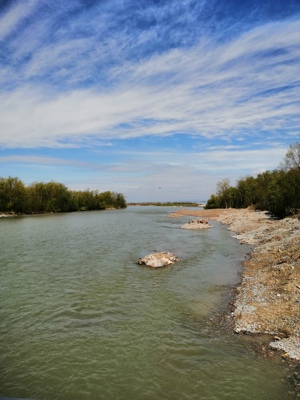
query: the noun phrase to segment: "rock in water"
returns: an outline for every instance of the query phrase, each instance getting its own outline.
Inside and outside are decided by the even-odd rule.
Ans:
[[[187,223],[180,227],[183,229],[207,229],[211,227],[212,226],[208,223],[208,219],[194,219],[196,220],[191,220]]]
[[[158,268],[163,267],[174,264],[176,262],[180,259],[172,254],[173,253],[168,252],[156,252],[158,253],[153,253],[139,259],[137,263],[141,265],[144,264],[153,268]]]

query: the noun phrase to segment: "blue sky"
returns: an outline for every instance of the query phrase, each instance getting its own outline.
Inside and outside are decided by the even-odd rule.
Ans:
[[[294,0],[142,0],[0,0],[0,177],[17,176],[27,184],[37,181],[58,181],[75,190],[93,189],[122,192],[129,201],[205,200],[216,190],[216,182],[228,177],[233,186],[238,178],[277,168],[290,144],[300,140],[300,0]]]

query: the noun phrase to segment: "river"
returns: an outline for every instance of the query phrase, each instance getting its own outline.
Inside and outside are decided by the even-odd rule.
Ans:
[[[240,245],[222,224],[213,223],[213,229],[201,231],[184,230],[179,228],[188,218],[168,218],[167,214],[177,208],[155,207],[129,207],[124,210],[43,215],[0,219],[1,252],[0,260],[0,397],[61,400],[123,399],[130,400],[184,399],[219,400],[281,400],[290,399],[286,367],[280,362],[266,360],[253,353],[239,336],[224,332],[212,321],[219,310],[227,301],[231,286],[239,281],[240,264],[251,247]],[[138,258],[155,251],[170,251],[180,257],[180,262],[171,267],[155,270],[136,264]]]

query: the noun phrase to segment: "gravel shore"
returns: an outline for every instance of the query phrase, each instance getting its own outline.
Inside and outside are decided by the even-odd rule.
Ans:
[[[282,350],[288,358],[300,362],[300,220],[295,218],[286,218],[282,220],[273,220],[264,212],[245,209],[237,210],[233,209],[221,210],[188,210],[184,209],[172,214],[173,217],[187,215],[208,218],[229,225],[228,229],[235,233],[234,237],[242,243],[247,243],[253,245],[253,251],[250,259],[245,262],[241,283],[238,287],[233,311],[234,328],[237,333],[241,332],[257,334],[270,334],[274,338],[269,344],[270,348]]]

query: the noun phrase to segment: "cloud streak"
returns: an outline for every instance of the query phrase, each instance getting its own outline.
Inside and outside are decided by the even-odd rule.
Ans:
[[[221,44],[206,41],[188,49],[178,49],[137,62],[129,62],[111,70],[111,80],[116,83],[110,88],[99,87],[76,89],[65,92],[47,90],[47,81],[37,87],[28,83],[0,96],[0,115],[2,123],[1,145],[9,147],[61,146],[64,140],[71,142],[79,137],[83,140],[93,137],[106,139],[136,137],[147,135],[167,135],[177,133],[194,134],[204,136],[250,134],[263,130],[273,132],[283,131],[288,135],[299,129],[300,83],[298,75],[300,64],[300,48],[298,38],[300,31],[300,20],[286,21],[256,28],[229,43]],[[73,56],[64,45],[54,49],[48,48],[36,56],[26,68],[38,75],[38,71],[44,71],[44,65],[51,66],[51,54],[62,65],[70,63]],[[61,53],[68,53],[59,61]]]
[[[4,39],[15,30],[18,26],[26,17],[30,15],[36,3],[36,0],[29,0],[25,2],[19,1],[11,8],[4,13],[0,18],[0,41]]]

